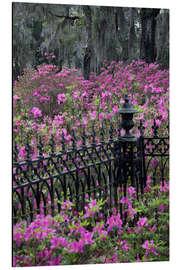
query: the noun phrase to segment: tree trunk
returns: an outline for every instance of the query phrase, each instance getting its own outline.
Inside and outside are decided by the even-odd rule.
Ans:
[[[130,25],[129,32],[128,49],[128,55],[129,61],[131,61],[136,58],[136,47],[137,39],[135,31],[134,21],[135,13],[135,8],[131,8],[130,11]]]
[[[86,80],[89,80],[90,73],[91,69],[91,65],[92,47],[92,20],[91,7],[87,6],[83,6],[83,10],[86,17],[86,21],[87,33],[88,36],[87,41],[87,46],[86,48],[84,57],[83,62],[83,75]]]
[[[156,58],[155,36],[156,26],[156,18],[160,11],[160,9],[146,9],[142,8],[140,12],[141,27],[142,27],[141,35],[140,54],[140,58],[148,63],[155,62]]]
[[[156,61],[161,64],[163,68],[168,68],[169,66],[169,10],[162,10],[162,11],[157,17],[157,29],[156,34],[157,52]]]
[[[118,26],[116,26],[116,30],[119,32],[117,33],[119,42],[122,49],[120,56],[121,60],[123,61],[127,61],[128,57],[128,47],[127,30],[127,26],[128,24],[126,19],[125,16],[123,8],[117,8],[118,24]]]

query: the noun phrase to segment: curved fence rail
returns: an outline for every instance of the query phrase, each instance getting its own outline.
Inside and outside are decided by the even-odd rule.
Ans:
[[[99,136],[94,130],[90,133],[84,131],[82,137],[82,144],[79,148],[77,145],[78,139],[73,132],[71,139],[71,146],[67,150],[64,138],[61,142],[61,149],[57,151],[57,143],[52,135],[50,142],[44,145],[40,136],[38,146],[39,154],[34,160],[31,156],[31,143],[27,138],[26,151],[26,159],[22,161],[19,160],[19,152],[18,147],[14,144],[13,159],[13,224],[22,219],[31,221],[35,218],[36,214],[48,214],[55,215],[61,211],[61,202],[69,200],[75,204],[75,209],[78,211],[84,210],[85,203],[91,199],[102,199],[107,201],[102,211],[105,218],[112,213],[112,209],[115,208],[121,213],[121,218],[125,218],[125,213],[123,205],[120,201],[126,194],[127,186],[134,186],[136,190],[137,199],[143,195],[144,187],[146,186],[147,176],[151,176],[154,185],[163,182],[168,179],[169,173],[169,136],[158,136],[156,123],[152,126],[153,132],[152,137],[146,137],[143,133],[143,126],[141,121],[139,129],[140,133],[139,137],[130,136],[129,138],[121,136],[120,130],[113,130],[113,126],[110,126],[108,136],[104,137],[105,131],[103,126]],[[48,146],[49,152],[44,150]]]

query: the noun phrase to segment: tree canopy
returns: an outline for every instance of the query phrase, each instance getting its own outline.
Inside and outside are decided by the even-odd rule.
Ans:
[[[105,59],[108,63],[113,60],[118,61],[120,60],[128,63],[133,60],[142,60],[148,62],[157,62],[161,64],[163,68],[167,68],[169,64],[169,10],[161,9],[132,8],[120,7],[86,6],[51,4],[23,3],[13,3],[13,79],[23,73],[23,69],[29,67],[35,67],[47,61],[44,55],[45,52],[53,52],[56,57],[52,60],[61,70],[63,65],[67,66],[70,68],[75,67],[83,72],[85,79],[88,79],[90,72],[99,73]]]

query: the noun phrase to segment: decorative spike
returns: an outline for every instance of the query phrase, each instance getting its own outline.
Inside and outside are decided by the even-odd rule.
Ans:
[[[140,126],[139,124],[138,129],[140,131],[140,135],[143,136],[144,136],[144,132],[145,128],[143,125],[143,121],[141,118],[140,122]]]
[[[102,124],[100,133],[101,137],[101,141],[104,142],[104,132],[105,134],[103,123]]]
[[[93,144],[97,143],[95,141],[95,135],[96,137],[94,126],[92,126],[92,144]]]
[[[72,139],[72,146],[74,150],[76,148],[76,144],[77,138],[76,138],[74,130],[72,130],[72,136],[71,141]]]
[[[159,135],[157,133],[158,127],[156,124],[156,120],[154,118],[153,127],[152,125],[153,133],[153,134],[155,137]]]
[[[118,138],[122,137],[121,136],[121,132],[122,126],[121,128],[121,123],[119,123],[118,128]]]
[[[42,139],[40,135],[39,137],[39,141],[37,147],[39,151],[39,156],[42,156],[43,154],[43,148]]]
[[[27,141],[25,146],[26,154],[27,152],[26,158],[29,159],[30,157],[30,149],[31,151],[29,141],[29,136],[27,136]]]
[[[52,154],[56,153],[55,152],[55,145],[54,136],[52,133],[50,141],[51,153]]]
[[[109,135],[111,141],[113,138],[113,133],[114,129],[112,124],[111,122],[109,130]]]
[[[87,136],[85,132],[85,128],[83,128],[82,139],[82,143],[84,147],[86,144],[86,140]]]
[[[166,127],[168,132],[169,132],[169,122],[168,120]]]
[[[62,147],[62,151],[65,151],[65,142],[64,133],[62,131],[62,141],[61,139]]]
[[[14,154],[14,161],[17,162],[18,160],[18,154],[19,152],[17,147],[17,143],[15,142],[13,154]]]

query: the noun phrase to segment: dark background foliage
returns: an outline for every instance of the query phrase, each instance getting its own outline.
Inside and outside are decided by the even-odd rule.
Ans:
[[[12,7],[13,19],[13,81],[19,75],[23,73],[24,68],[31,67],[35,67],[40,64],[47,62],[47,60],[44,56],[44,52],[54,53],[56,57],[53,62],[61,70],[63,65],[73,68],[74,67],[83,72],[85,79],[89,79],[90,72],[100,73],[105,59],[108,63],[113,60],[117,61],[121,60],[125,63],[129,63],[133,60],[142,60],[149,63],[154,62],[160,63],[162,68],[168,68],[169,64],[169,10],[165,9],[115,7],[66,5],[54,4],[13,3]]]

